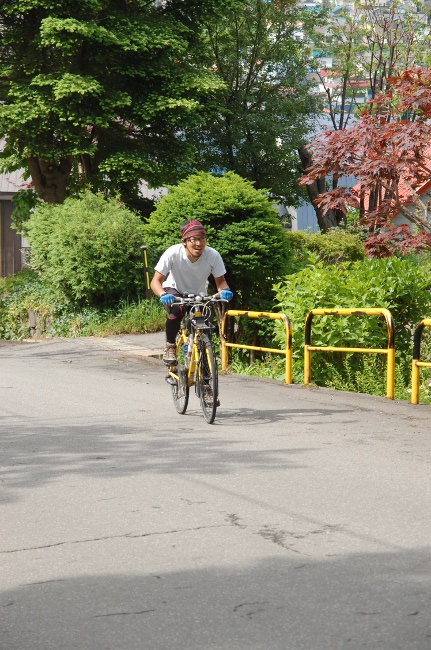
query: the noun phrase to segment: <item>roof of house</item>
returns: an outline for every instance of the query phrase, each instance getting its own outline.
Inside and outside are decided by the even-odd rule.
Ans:
[[[398,186],[398,191],[401,205],[405,203],[412,198],[412,193],[409,187],[400,179]],[[421,196],[427,193],[431,188],[431,177],[416,187],[415,191],[417,195]],[[431,145],[426,149],[425,153],[429,158],[431,155]],[[353,187],[353,189],[359,192],[360,190],[360,183],[356,183]],[[366,207],[368,202],[368,191],[365,194],[365,201]]]
[[[398,191],[401,205],[404,203],[413,196],[410,190],[404,183],[401,179],[398,185]],[[431,189],[431,179],[429,179],[416,188],[414,189],[419,196],[423,195]],[[358,192],[360,191],[360,183],[356,183],[352,189]],[[368,202],[368,192],[365,192],[365,201],[366,207]]]

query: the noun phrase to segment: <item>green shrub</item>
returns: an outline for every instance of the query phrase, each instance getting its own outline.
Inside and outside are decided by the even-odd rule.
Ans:
[[[298,271],[308,265],[310,257],[315,261],[320,261],[330,265],[336,265],[344,262],[357,261],[365,258],[365,252],[359,234],[351,234],[339,229],[333,229],[324,234],[320,233],[308,233],[304,231],[295,231],[291,232],[287,231],[286,235],[290,253],[292,267],[292,271]]]
[[[226,279],[236,295],[236,307],[264,309],[272,299],[272,285],[287,271],[288,251],[285,234],[266,192],[262,190],[256,190],[251,183],[232,172],[217,177],[204,172],[194,174],[176,186],[169,188],[169,193],[161,199],[144,228],[146,244],[152,252],[152,263],[169,246],[180,241],[180,227],[186,220],[197,219],[204,223],[208,236],[208,245],[218,250],[223,257],[227,270]]]
[[[275,287],[279,307],[291,319],[293,330],[294,381],[303,381],[304,320],[312,308],[347,308],[376,307],[389,309],[394,317],[397,361],[406,380],[409,374],[412,351],[412,335],[415,325],[423,318],[430,314],[429,267],[420,267],[413,260],[393,257],[388,259],[367,259],[338,266],[326,266],[322,261],[307,267],[298,273],[287,277]],[[313,319],[311,344],[318,346],[387,348],[387,330],[383,317],[359,316],[320,316]],[[342,353],[330,353],[312,352],[312,378],[315,383],[325,385],[334,374],[334,365],[341,377],[347,377]],[[354,374],[364,368],[364,354],[352,354],[349,358],[350,373]],[[283,333],[277,332],[277,340],[282,343]]]
[[[106,304],[120,299],[139,295],[143,289],[143,276],[140,246],[143,242],[142,224],[138,216],[126,209],[116,200],[86,192],[79,198],[69,198],[61,205],[39,204],[28,222],[28,237],[32,251],[31,264],[60,295],[81,304]]]

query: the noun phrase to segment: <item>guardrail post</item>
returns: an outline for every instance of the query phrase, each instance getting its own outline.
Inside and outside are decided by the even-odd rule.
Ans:
[[[416,359],[413,359],[412,364],[412,371],[411,382],[412,386],[411,391],[411,404],[419,404],[419,385],[420,373],[419,368],[416,362]]]
[[[394,399],[395,379],[395,348],[388,348],[387,357],[387,382],[386,397],[390,399]]]
[[[311,380],[311,351],[316,350],[330,352],[342,352],[353,353],[353,352],[386,354],[387,358],[387,370],[386,397],[394,400],[395,363],[395,329],[392,315],[389,310],[382,308],[321,308],[311,310],[306,317],[305,326],[304,367],[304,384],[309,384]],[[356,348],[350,348],[326,346],[311,346],[311,327],[313,316],[318,315],[360,315],[358,314],[373,315],[383,315],[386,321],[388,337],[388,345],[386,349]]]
[[[228,353],[226,344],[225,333],[225,328],[227,313],[226,311],[223,315],[221,327],[221,364],[222,370],[228,370]]]
[[[304,357],[304,385],[308,385],[311,381],[311,352],[309,348],[311,341],[311,327],[313,315],[312,311],[306,316],[305,327],[305,334]]]
[[[424,319],[419,323],[415,329],[413,340],[412,376],[411,377],[411,404],[419,404],[419,391],[420,367],[431,367],[431,362],[424,362],[420,360],[420,354],[421,338],[423,331],[426,326],[431,326],[431,319]]]
[[[222,370],[227,370],[228,366],[228,354],[227,347],[253,350],[273,353],[285,355],[285,384],[293,384],[292,373],[292,330],[290,322],[286,314],[262,312],[229,310],[224,313],[221,328],[221,352]],[[246,316],[250,318],[268,318],[274,320],[282,320],[284,324],[286,336],[286,342],[284,350],[239,344],[227,343],[225,337],[225,324],[228,316]]]

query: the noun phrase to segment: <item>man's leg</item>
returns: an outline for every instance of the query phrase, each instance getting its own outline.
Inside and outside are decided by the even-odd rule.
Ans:
[[[176,337],[180,329],[183,315],[183,305],[175,304],[166,307],[168,314],[165,327],[166,335],[166,344],[163,357],[163,361],[167,364],[171,364],[176,362],[175,349],[175,345]],[[181,294],[176,289],[170,288],[166,288],[166,291],[174,296],[181,297]]]

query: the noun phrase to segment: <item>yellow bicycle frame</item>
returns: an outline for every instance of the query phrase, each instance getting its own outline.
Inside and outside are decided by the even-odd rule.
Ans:
[[[190,356],[189,366],[187,369],[187,385],[192,387],[195,383],[195,373],[198,368],[199,352],[197,341],[199,339],[200,333],[197,327],[193,339],[192,350]],[[185,327],[181,330],[181,334],[177,341],[176,353],[178,354],[181,349],[187,341],[187,331]],[[170,376],[179,382],[179,378],[176,372],[176,366],[171,366],[168,371]]]

